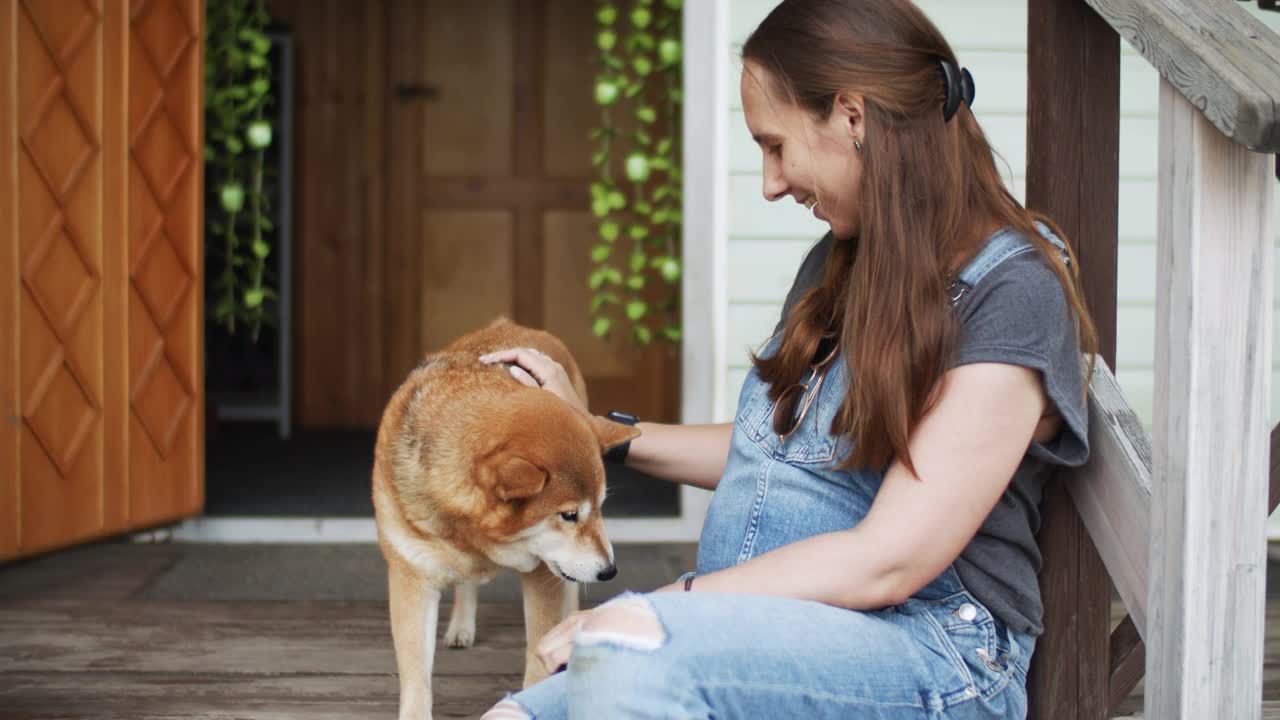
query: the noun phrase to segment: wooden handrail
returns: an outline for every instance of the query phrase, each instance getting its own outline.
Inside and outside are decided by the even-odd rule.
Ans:
[[[1143,56],[1227,138],[1257,152],[1280,153],[1280,37],[1232,0],[1084,0]]]

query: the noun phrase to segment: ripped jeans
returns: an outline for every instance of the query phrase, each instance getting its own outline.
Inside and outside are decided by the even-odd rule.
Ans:
[[[665,636],[632,642],[622,638],[578,636],[568,669],[508,698],[535,720],[626,718],[664,719],[679,718],[1020,718],[1026,715],[1025,675],[1035,639],[1010,631],[963,590],[934,600],[911,599],[900,605],[873,612],[850,611],[814,602],[757,595],[670,592],[619,596],[643,599],[657,616]]]

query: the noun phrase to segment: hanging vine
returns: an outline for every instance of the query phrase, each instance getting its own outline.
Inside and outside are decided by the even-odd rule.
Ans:
[[[600,125],[590,136],[599,143],[591,161],[598,174],[591,186],[591,209],[596,219],[597,241],[591,249],[593,268],[587,282],[592,291],[593,334],[606,338],[620,326],[643,345],[657,337],[677,344],[681,338],[679,319],[679,283],[681,276],[682,176],[680,166],[682,85],[681,0],[631,0],[624,16],[621,0],[601,0],[596,12],[598,64],[593,97],[600,110]]]
[[[269,217],[270,199],[263,189],[266,151],[272,142],[273,126],[263,114],[274,102],[269,55],[272,43],[265,33],[269,18],[262,0],[208,0],[206,14],[205,100],[206,138],[204,153],[207,192],[205,205],[206,259],[210,312],[215,322],[234,336],[238,323],[249,330],[255,343],[263,324],[274,324],[273,318],[263,310],[267,302],[279,298],[268,275],[267,260],[271,253],[274,227]]]

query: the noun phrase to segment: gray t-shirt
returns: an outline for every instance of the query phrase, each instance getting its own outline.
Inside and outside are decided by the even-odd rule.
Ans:
[[[1035,537],[1041,522],[1039,507],[1044,484],[1058,466],[1080,466],[1088,457],[1087,410],[1083,394],[1083,373],[1075,330],[1075,319],[1056,275],[1038,252],[1026,252],[1008,258],[990,270],[954,307],[962,323],[961,337],[951,367],[972,363],[993,362],[1024,366],[1040,371],[1046,394],[1064,420],[1061,432],[1047,444],[1032,443],[996,506],[954,563],[961,580],[973,595],[1014,630],[1034,635],[1043,633],[1043,610],[1037,577],[1042,561]],[[833,238],[828,232],[807,254],[784,304],[783,320],[806,290],[820,283]],[[775,333],[784,326],[780,320]]]

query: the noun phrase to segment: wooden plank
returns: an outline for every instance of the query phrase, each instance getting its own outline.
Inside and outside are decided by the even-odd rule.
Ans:
[[[1110,664],[1111,670],[1108,688],[1108,715],[1117,715],[1120,706],[1132,692],[1137,683],[1141,681],[1145,668],[1145,646],[1132,617],[1126,615],[1112,633],[1110,640]]]
[[[520,31],[515,33],[514,70],[511,90],[514,95],[514,175],[521,178],[541,178],[544,136],[543,87],[545,83],[543,38],[546,33],[546,0],[522,0],[513,7],[506,8],[504,13]],[[544,284],[545,252],[541,209],[525,200],[516,212],[514,250],[511,258],[514,302],[514,321],[537,329],[545,326],[544,305]]]
[[[1061,225],[1077,253],[1086,299],[1099,333],[1101,359],[1114,365],[1115,325],[1119,117],[1119,40],[1109,26],[1077,0],[1030,0],[1028,7],[1028,58],[1027,207],[1047,213]],[[1028,680],[1029,717],[1099,720],[1107,715],[1108,667],[1099,660],[1107,655],[1110,584],[1103,563],[1059,478],[1048,483],[1042,505],[1044,517],[1039,537],[1044,563],[1040,581],[1045,605],[1045,633],[1039,641]]]
[[[376,427],[383,409],[384,389],[391,387],[386,377],[384,311],[386,286],[385,267],[387,196],[387,156],[389,149],[387,118],[388,59],[387,42],[388,7],[386,0],[375,0],[363,4],[366,8],[363,92],[365,100],[363,109],[364,151],[361,173],[363,198],[361,217],[364,229],[359,244],[366,249],[362,265],[364,269],[362,308],[366,338],[360,363],[366,378],[360,393],[355,422],[359,426]]]
[[[384,375],[388,384],[384,397],[388,396],[423,355],[420,323],[416,313],[408,309],[417,308],[422,289],[418,273],[422,262],[419,248],[423,231],[419,204],[421,197],[421,176],[419,161],[423,156],[425,141],[423,132],[424,102],[400,102],[392,98],[388,114],[389,137],[392,145],[388,175],[388,213],[386,251],[384,255],[387,295],[386,302],[390,307],[385,325],[388,350]],[[407,0],[390,0],[390,21],[387,35],[390,52],[388,64],[390,82],[425,85],[427,81],[421,39],[424,34],[424,3]]]
[[[1155,475],[1163,480],[1153,485],[1147,666],[1146,713],[1157,718],[1259,717],[1263,647],[1268,410],[1270,378],[1274,230],[1271,157],[1250,152],[1226,138],[1167,81],[1161,81],[1160,209],[1157,281],[1156,386],[1154,416]]]
[[[0,561],[15,557],[18,551],[21,533],[19,509],[21,505],[19,474],[20,420],[18,370],[18,354],[19,323],[17,314],[19,285],[17,190],[18,186],[17,165],[18,138],[17,119],[17,0],[3,0],[0,4],[0,134],[0,347],[0,484]]]
[[[126,5],[113,1],[105,5],[103,24],[103,128],[101,149],[103,156],[102,273],[102,309],[106,328],[121,327],[127,322],[129,291],[128,232],[129,182],[129,22]],[[108,331],[101,334],[103,393],[102,421],[104,440],[102,457],[103,501],[103,529],[107,532],[120,532],[128,527],[130,501],[129,464],[130,420],[128,366],[128,336],[124,333]]]
[[[1150,552],[1149,517],[1151,505],[1151,447],[1141,420],[1127,403],[1109,367],[1100,359],[1096,365],[1090,388],[1089,409],[1090,460],[1086,465],[1072,472],[1067,486],[1077,510],[1140,634],[1145,635],[1148,582],[1148,557]]]
[[[1280,152],[1280,37],[1232,0],[1084,0],[1137,49],[1191,104],[1198,108],[1221,133],[1234,142],[1261,152]]]

